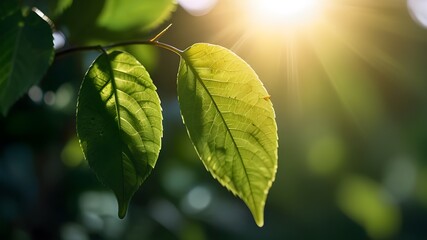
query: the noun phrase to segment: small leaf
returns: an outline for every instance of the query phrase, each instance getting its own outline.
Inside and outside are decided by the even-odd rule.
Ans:
[[[115,31],[138,29],[146,31],[156,27],[169,18],[171,14],[176,8],[176,2],[173,0],[158,0],[154,1],[144,0],[130,0],[125,2],[118,0],[107,0],[98,20],[98,25],[107,29]]]
[[[54,54],[52,32],[49,25],[35,13],[31,11],[24,16],[20,10],[16,8],[14,12],[4,10],[4,17],[0,17],[0,111],[5,116],[12,104],[27,91],[33,85],[39,82],[52,62]]]
[[[269,188],[274,180],[277,167],[277,153],[278,141],[274,110],[269,100],[270,96],[265,89],[256,74],[249,65],[236,55],[223,47],[206,44],[195,44],[183,52],[178,75],[178,93],[182,116],[190,137],[198,154],[205,166],[220,183],[243,200],[251,211],[258,226],[263,226],[264,207]]]
[[[132,55],[124,52],[115,51],[108,54],[104,53],[97,58],[91,66],[85,76],[80,90],[77,108],[77,131],[84,154],[90,166],[98,176],[99,180],[114,191],[119,205],[119,217],[123,218],[126,214],[129,202],[133,195],[155,167],[161,145],[162,129],[162,117],[160,103],[155,87],[147,71]]]

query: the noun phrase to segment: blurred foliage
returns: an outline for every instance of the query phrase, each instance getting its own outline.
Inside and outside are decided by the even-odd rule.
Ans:
[[[103,9],[97,21],[97,24],[102,27],[115,31],[131,31],[136,29],[143,30],[150,30],[156,27],[170,17],[171,13],[175,10],[175,0],[169,0],[145,1],[133,0],[129,0],[124,5],[123,1],[115,0],[107,0]]]
[[[194,42],[208,42],[217,43],[233,49],[255,69],[271,94],[279,125],[279,171],[266,204],[265,227],[258,229],[247,212],[244,205],[219,186],[202,167],[181,123],[176,96],[176,56],[160,51],[152,53],[158,59],[151,63],[152,77],[159,89],[164,111],[165,138],[156,170],[136,194],[128,217],[124,221],[117,220],[114,198],[108,190],[100,185],[81,157],[80,149],[71,147],[75,140],[74,103],[84,71],[95,56],[90,53],[78,53],[57,60],[39,86],[42,91],[41,101],[34,101],[27,95],[17,103],[6,118],[0,118],[0,235],[2,239],[425,239],[427,226],[427,93],[427,31],[411,17],[404,0],[324,0],[327,4],[323,19],[312,26],[290,33],[283,29],[256,28],[245,20],[245,0],[227,1],[223,0],[208,14],[197,18],[189,15],[179,7],[170,20],[174,25],[163,39],[184,48]],[[103,38],[109,41],[146,37],[145,32],[116,34],[96,26],[103,1],[75,1],[53,20],[66,37],[66,46],[94,43]],[[46,1],[25,1],[31,5],[35,5],[51,16]],[[60,99],[68,99],[65,105],[56,103]],[[143,57],[145,50],[136,48]],[[55,102],[48,101],[50,96],[55,96]]]

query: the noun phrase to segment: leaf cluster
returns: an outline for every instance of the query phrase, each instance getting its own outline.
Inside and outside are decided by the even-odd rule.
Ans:
[[[158,41],[166,29],[150,40],[125,42],[104,46],[88,46],[69,49],[56,55],[86,50],[99,50],[100,54],[89,68],[82,82],[77,102],[77,132],[84,155],[100,181],[113,190],[118,201],[120,218],[125,217],[131,198],[155,167],[160,151],[163,132],[161,104],[156,87],[145,67],[130,53],[108,49],[131,44],[143,44],[163,48],[179,55],[180,63],[177,78],[177,92],[183,121],[197,153],[206,168],[218,182],[244,201],[252,213],[258,226],[264,225],[263,211],[268,192],[276,175],[278,141],[274,110],[269,95],[255,72],[246,62],[229,50],[220,46],[200,42],[182,50]],[[0,22],[0,110],[5,117],[9,109],[31,86],[39,82],[53,62],[55,53],[52,41],[52,21],[37,9],[24,8],[12,1],[1,2]],[[166,19],[176,7],[172,0],[152,1],[131,1],[125,4],[117,0],[108,0],[96,22],[98,28],[104,28],[110,31],[145,31],[156,27]],[[55,16],[77,3],[70,0],[63,0],[53,6]]]

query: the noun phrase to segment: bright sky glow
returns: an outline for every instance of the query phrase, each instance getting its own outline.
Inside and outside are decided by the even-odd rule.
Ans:
[[[264,24],[272,24],[276,25],[281,24],[298,24],[306,22],[313,18],[316,14],[319,3],[319,0],[250,0],[250,8],[252,15],[253,19],[258,22]]]

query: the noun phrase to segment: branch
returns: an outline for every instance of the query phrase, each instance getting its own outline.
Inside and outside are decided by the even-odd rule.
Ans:
[[[182,56],[183,50],[181,50],[171,45],[161,42],[157,41],[171,26],[171,24],[170,24],[153,38],[149,40],[141,40],[127,41],[115,43],[103,46],[99,45],[85,46],[72,47],[67,49],[56,52],[55,57],[56,58],[60,57],[67,54],[80,51],[87,51],[104,49],[108,49],[122,46],[135,45],[150,45],[162,48],[172,52],[180,56]]]

